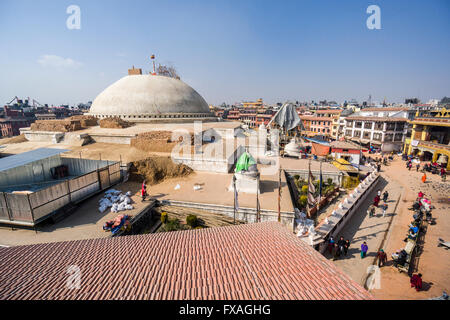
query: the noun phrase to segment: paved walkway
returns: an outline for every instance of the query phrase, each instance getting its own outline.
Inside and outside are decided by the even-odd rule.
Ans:
[[[351,243],[347,256],[334,260],[335,264],[355,281],[363,286],[368,275],[367,268],[371,265],[375,264],[376,254],[383,242],[389,228],[390,223],[395,213],[395,209],[403,189],[397,182],[390,180],[381,172],[379,181],[375,189],[366,199],[361,206],[359,212],[355,213],[343,229],[341,233],[336,240],[342,235],[345,239],[349,239]],[[385,217],[382,216],[382,209],[377,207],[375,217],[369,217],[367,213],[368,207],[372,204],[378,190],[382,189],[382,194],[386,189],[389,193],[388,206]],[[360,254],[360,249],[361,245],[364,241],[367,243],[369,250],[366,258],[361,259]],[[326,251],[325,256],[331,260],[331,255]],[[382,200],[379,204],[383,204]]]

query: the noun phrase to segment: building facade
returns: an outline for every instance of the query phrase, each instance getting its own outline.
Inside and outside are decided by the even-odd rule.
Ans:
[[[401,152],[408,133],[409,124],[408,121],[413,119],[415,114],[414,109],[393,107],[387,107],[383,108],[369,108],[363,109],[359,112],[345,118],[344,137],[361,143],[365,145],[378,147],[384,152]]]
[[[411,122],[412,126],[412,132],[410,140],[405,143],[403,152],[409,155],[419,156],[422,161],[431,161],[436,162],[438,161],[450,169],[450,164],[448,160],[450,157],[450,112],[444,108],[440,112],[433,114],[419,116],[417,112],[417,117]]]

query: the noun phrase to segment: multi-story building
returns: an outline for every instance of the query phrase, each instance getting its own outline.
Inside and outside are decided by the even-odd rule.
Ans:
[[[244,109],[250,108],[251,109],[259,109],[264,107],[263,101],[260,97],[260,99],[257,99],[256,102],[243,102],[242,105]]]
[[[344,137],[345,129],[344,131],[345,125],[345,121],[346,117],[347,117],[354,113],[352,109],[345,109],[340,113],[338,123],[338,128],[335,135],[335,136],[332,137],[336,140],[338,140]]]
[[[438,161],[445,165],[450,170],[450,163],[448,160],[450,156],[450,111],[443,108],[442,110],[436,113],[425,115],[420,115],[417,111],[417,117],[411,121],[412,126],[411,140],[405,142],[404,149],[405,153],[419,156],[422,161]]]
[[[1,133],[3,137],[10,137],[19,135],[20,133],[19,129],[22,128],[28,127],[35,121],[34,117],[28,117],[24,115],[23,111],[19,110],[11,110],[8,106],[4,106],[4,118],[0,118],[0,123]]]
[[[363,109],[359,112],[345,118],[344,136],[347,138],[365,145],[373,145],[380,148],[384,152],[396,152],[401,151],[408,132],[408,121],[414,117],[414,110],[407,108],[388,107],[384,108],[369,108]]]
[[[232,108],[234,109],[229,110],[227,117],[228,120],[232,120],[239,121],[240,119],[240,110],[236,108]]]
[[[331,124],[331,130],[329,133],[327,130],[327,135],[328,133],[330,137],[336,137],[338,131],[339,125],[339,117],[340,113],[344,110],[336,109],[323,109],[315,111],[317,112],[314,113],[319,117],[327,118],[331,118],[332,119]],[[325,128],[328,129],[330,128]]]
[[[324,117],[320,117],[312,115],[301,115],[300,118],[302,121],[306,130],[305,134],[309,136],[322,135],[326,136],[330,136],[331,134],[332,122],[333,118]]]

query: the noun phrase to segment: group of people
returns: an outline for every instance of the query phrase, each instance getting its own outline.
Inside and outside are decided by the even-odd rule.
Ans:
[[[383,217],[385,217],[386,211],[388,207],[387,202],[389,195],[388,191],[386,189],[382,196],[381,194],[381,190],[378,190],[376,195],[373,201],[373,203],[370,207],[369,205],[368,213],[370,218],[371,217],[375,216],[375,212],[376,208],[380,207],[379,203],[381,200],[381,196],[383,197],[382,199],[384,203],[381,207],[382,207],[383,211]]]
[[[366,164],[370,165],[371,166],[379,172],[381,171],[381,164],[387,165],[387,160],[385,157],[381,158],[375,157],[377,158],[373,159],[369,156],[365,159]]]
[[[336,242],[332,236],[328,239],[328,250],[331,255],[332,253],[334,260],[342,255],[347,255],[350,244],[350,240],[344,240],[344,236],[341,236],[337,242]]]
[[[422,168],[422,170],[421,170],[424,174],[421,179],[423,183],[425,183],[427,179],[427,177],[426,172],[430,172],[434,174],[438,174],[440,175],[443,182],[445,182],[447,173],[446,172],[445,167],[435,162],[428,163],[430,164],[425,163]],[[410,156],[407,160],[406,164],[406,168],[410,171],[413,166],[413,161]],[[415,166],[416,168],[416,172],[419,172],[420,168],[420,162],[417,162]]]

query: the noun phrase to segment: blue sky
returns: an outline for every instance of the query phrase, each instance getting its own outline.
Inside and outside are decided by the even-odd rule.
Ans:
[[[333,99],[339,102],[353,98],[363,101],[371,93],[373,100],[401,102],[407,97],[418,97],[425,101],[450,95],[450,1],[419,1],[413,0],[367,1],[363,0],[321,1],[268,1],[262,0],[210,1],[99,1],[63,0],[44,1],[0,0],[0,105],[9,101],[15,96],[33,98],[42,103],[56,104],[86,102],[92,99],[106,87],[122,77],[132,65],[151,71],[150,55],[154,53],[160,63],[175,65],[184,81],[193,87],[211,104],[230,103],[261,98],[270,103],[292,100],[308,101],[322,99]],[[369,30],[366,26],[367,6],[377,4],[381,10],[381,30]],[[70,30],[66,28],[67,7],[74,4],[81,8],[81,30]]]

